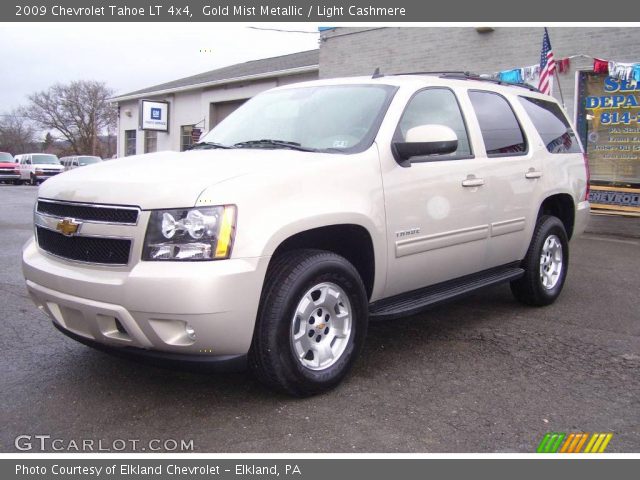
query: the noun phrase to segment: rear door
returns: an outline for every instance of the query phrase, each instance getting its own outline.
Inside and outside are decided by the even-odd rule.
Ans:
[[[503,265],[522,259],[528,246],[532,229],[536,221],[537,203],[541,189],[540,179],[542,175],[542,155],[526,135],[526,129],[516,113],[517,110],[522,111],[521,106],[515,104],[513,97],[509,98],[497,92],[484,90],[469,90],[469,97],[479,125],[485,149],[477,154],[491,163],[486,178],[486,185],[490,208],[490,225],[487,263],[489,268]]]

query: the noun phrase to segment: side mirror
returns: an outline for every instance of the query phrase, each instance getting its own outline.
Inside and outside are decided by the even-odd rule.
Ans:
[[[394,147],[400,159],[407,161],[414,157],[430,155],[447,154],[455,152],[458,147],[458,141],[456,133],[449,127],[442,125],[435,124],[415,126],[407,131],[405,142],[395,142]]]

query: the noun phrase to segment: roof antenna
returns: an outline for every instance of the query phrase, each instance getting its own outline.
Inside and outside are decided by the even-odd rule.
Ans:
[[[374,72],[371,78],[374,79],[379,78],[384,76],[384,75],[380,73],[380,69],[381,68],[377,67]]]

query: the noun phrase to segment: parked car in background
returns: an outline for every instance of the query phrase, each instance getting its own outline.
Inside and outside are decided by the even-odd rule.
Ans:
[[[18,184],[20,179],[20,171],[15,161],[14,156],[7,152],[0,152],[0,183],[13,183]]]
[[[51,177],[64,172],[64,168],[56,155],[39,153],[33,153],[29,154],[24,154],[16,156],[16,160],[19,164],[20,176],[20,181],[24,183],[27,182],[33,185],[40,183]]]
[[[82,156],[72,156],[62,157],[60,160],[66,171],[79,167],[102,162],[103,161],[100,157],[96,156],[80,155]]]
[[[7,152],[0,152],[0,163],[15,163],[15,160],[12,154]]]

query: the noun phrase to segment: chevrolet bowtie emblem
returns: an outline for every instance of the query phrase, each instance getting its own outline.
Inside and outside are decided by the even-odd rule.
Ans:
[[[71,218],[66,218],[58,222],[56,226],[56,230],[57,230],[61,233],[66,236],[72,236],[77,233],[81,223],[75,221]]]

